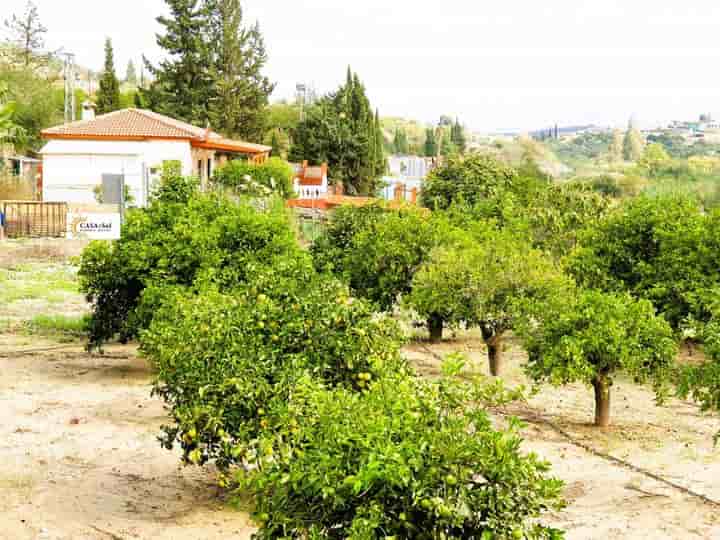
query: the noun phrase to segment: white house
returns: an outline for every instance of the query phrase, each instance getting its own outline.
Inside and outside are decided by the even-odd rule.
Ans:
[[[183,175],[197,175],[204,186],[214,169],[228,160],[240,157],[260,162],[268,158],[271,147],[225,138],[209,129],[197,127],[151,111],[130,108],[95,117],[91,109],[84,110],[88,117],[83,120],[44,130],[41,135],[48,141],[41,151],[43,162],[43,200],[67,202],[73,204],[96,204],[95,188],[101,185],[103,174],[122,174],[136,205],[145,206],[164,162],[175,161],[180,162]]]
[[[319,166],[309,166],[307,161],[303,161],[303,164],[293,164],[294,173],[293,182],[294,189],[299,199],[318,199],[326,197],[329,193],[328,172],[328,166],[326,162]]]

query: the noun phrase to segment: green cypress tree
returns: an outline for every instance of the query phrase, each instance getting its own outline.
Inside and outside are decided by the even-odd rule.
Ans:
[[[106,38],[105,45],[105,58],[104,71],[99,83],[99,87],[96,98],[96,109],[98,114],[104,114],[115,111],[120,109],[120,95],[119,82],[115,73],[113,46],[110,38]]]
[[[463,154],[466,149],[466,139],[465,135],[464,130],[457,117],[454,126],[453,124],[451,139],[453,144],[456,148],[459,153]]]
[[[281,157],[281,151],[280,142],[277,130],[273,130],[271,140],[271,157]]]
[[[134,63],[131,58],[128,63],[127,67],[126,72],[125,82],[132,85],[137,85],[137,75]]]
[[[424,147],[424,153],[426,157],[436,157],[438,153],[438,149],[436,136],[434,128],[427,128],[426,133],[426,137]]]
[[[379,110],[376,109],[375,116],[375,134],[374,132],[376,151],[376,159],[375,180],[386,172],[387,168],[387,163],[384,151],[384,139],[381,121],[380,119]],[[377,181],[375,183],[373,192],[377,189]],[[405,147],[407,151],[407,140],[405,137]]]

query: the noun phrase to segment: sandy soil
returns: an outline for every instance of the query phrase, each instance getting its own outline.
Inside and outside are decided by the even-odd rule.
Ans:
[[[592,426],[594,407],[592,389],[578,384],[562,388],[544,387],[526,403],[515,404],[496,415],[500,423],[506,414],[514,414],[527,420],[525,449],[541,455],[552,464],[552,474],[564,480],[568,508],[545,520],[567,531],[568,540],[644,539],[651,540],[678,539],[720,539],[720,447],[713,447],[712,437],[720,428],[720,418],[701,414],[694,404],[672,399],[663,407],[655,406],[653,392],[620,379],[612,388],[612,426],[604,431]],[[465,352],[469,362],[469,371],[487,373],[486,353],[479,336],[469,333],[431,347],[420,342],[407,347],[406,355],[421,372],[431,375],[439,374],[439,356],[458,350]],[[522,371],[525,355],[515,344],[506,345],[506,361],[504,378],[510,385],[529,384]],[[652,478],[643,472],[654,474],[678,486],[674,487]],[[680,489],[684,488],[717,502],[713,504]],[[616,458],[643,471],[633,470],[611,459]],[[601,458],[584,447],[606,456]]]
[[[230,508],[214,486],[212,471],[195,468],[179,468],[179,455],[162,449],[156,438],[166,415],[160,401],[149,396],[151,373],[130,347],[109,347],[104,357],[86,355],[80,346],[27,354],[7,354],[17,349],[27,348],[26,340],[0,335],[0,409],[3,413],[0,435],[0,538],[9,540],[38,539],[211,539],[248,538],[252,532],[247,514]],[[58,346],[35,339],[31,348]]]

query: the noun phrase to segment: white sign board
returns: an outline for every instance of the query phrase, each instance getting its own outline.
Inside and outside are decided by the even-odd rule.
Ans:
[[[70,238],[107,239],[120,239],[121,219],[120,213],[96,213],[75,211],[68,213],[67,219]]]

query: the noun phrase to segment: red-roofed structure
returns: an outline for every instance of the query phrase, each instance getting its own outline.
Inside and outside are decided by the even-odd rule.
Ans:
[[[164,163],[171,161],[180,162],[182,174],[198,176],[203,184],[210,178],[215,168],[232,159],[246,159],[260,164],[266,160],[271,150],[269,146],[226,138],[207,127],[200,127],[147,110],[129,108],[95,117],[88,108],[89,118],[44,130],[41,136],[49,141],[42,150],[44,169],[43,199],[90,205],[95,202],[94,192],[101,183],[104,175],[123,175],[136,204],[144,205]]]

